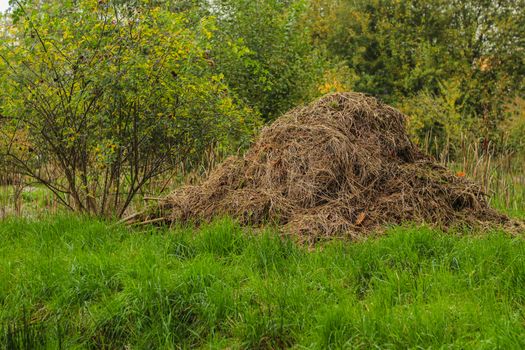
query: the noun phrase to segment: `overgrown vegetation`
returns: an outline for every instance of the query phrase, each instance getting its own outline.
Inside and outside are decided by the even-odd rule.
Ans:
[[[0,19],[0,349],[173,349],[390,348],[525,349],[525,241],[509,232],[465,229],[459,224],[447,233],[403,221],[422,218],[437,225],[436,213],[448,220],[465,208],[475,210],[477,222],[493,217],[525,218],[525,0],[62,0],[10,0],[11,9]],[[337,240],[300,244],[285,235],[300,227],[296,219],[285,231],[269,226],[254,228],[214,216],[220,213],[261,218],[257,224],[266,223],[264,215],[272,210],[289,211],[313,225],[323,224],[330,233],[358,227],[368,238],[355,234],[352,242]],[[141,209],[149,201],[210,174],[211,182],[178,190],[198,194],[170,202],[171,218],[153,218],[158,225],[167,221],[175,227],[123,226],[113,219]],[[331,95],[321,115],[290,112],[296,122],[268,126],[246,159],[242,157],[261,128],[293,108],[326,94],[347,91],[368,93],[401,110],[358,109],[360,102],[377,100],[352,93]],[[198,227],[174,209],[193,206],[212,222]],[[375,232],[365,211],[376,193],[375,222],[403,224]],[[359,128],[336,122],[340,106],[355,112],[350,119],[364,118]],[[246,170],[242,177],[224,170],[231,164],[242,161]],[[429,174],[407,164],[425,158],[433,170]],[[335,96],[361,96],[350,105],[331,100]],[[409,136],[399,131],[403,112],[408,115]],[[215,166],[229,155],[239,155],[214,172]],[[241,190],[237,196],[228,196],[227,187]],[[320,216],[306,215],[312,207],[319,208]]]
[[[523,61],[525,27],[524,0],[486,1],[395,1],[391,0],[355,1],[326,0],[258,1],[232,0],[207,1],[165,0],[148,1],[92,0],[68,1],[12,0],[10,12],[2,17],[0,60],[0,161],[4,174],[22,174],[47,186],[66,208],[103,216],[122,216],[137,194],[144,195],[152,181],[169,172],[180,178],[192,173],[205,173],[223,156],[243,151],[263,121],[272,121],[289,109],[328,92],[350,90],[377,95],[410,116],[410,129],[413,139],[435,156],[461,161],[458,149],[463,142],[477,146],[478,157],[515,155],[517,160],[523,159],[525,121],[523,109],[525,65]],[[161,184],[153,192],[166,190]]]
[[[392,228],[383,236],[349,245],[344,242],[333,242],[310,250],[280,237],[270,229],[255,235],[225,218],[197,230],[192,228],[135,230],[86,219],[62,216],[42,221],[10,220],[0,225],[0,233],[3,243],[0,247],[0,323],[22,327],[26,319],[32,327],[44,329],[45,341],[51,349],[60,341],[63,347],[124,348],[252,348],[270,349],[290,347],[309,348],[394,348],[433,347],[507,349],[525,347],[522,310],[525,302],[525,241],[498,231],[483,235],[446,234],[423,227]],[[1,327],[0,346],[5,346],[7,327]]]
[[[134,197],[149,180],[180,165],[199,161],[209,148],[226,149],[232,152],[247,142],[251,133],[257,129],[257,114],[238,104],[230,95],[221,75],[210,70],[202,44],[211,33],[206,19],[189,29],[185,15],[153,7],[139,7],[94,1],[34,4],[28,3],[20,7],[13,19],[13,25],[4,39],[1,56],[4,60],[5,75],[2,110],[7,121],[5,126],[7,158],[17,169],[47,186],[64,205],[79,211],[100,215],[122,215]]]
[[[454,142],[458,142],[458,131],[472,133],[486,141],[493,140],[501,129],[500,122],[508,116],[517,96],[523,96],[525,87],[523,77],[525,66],[523,62],[525,13],[521,10],[525,4],[524,0],[484,1],[475,0],[457,1],[442,0],[428,1],[360,0],[356,1],[325,0],[311,0],[312,6],[308,17],[316,40],[322,45],[326,45],[330,54],[342,58],[352,72],[354,89],[385,98],[389,102],[404,107],[404,112],[414,117],[417,132],[420,139],[428,134],[441,140],[452,138]]]

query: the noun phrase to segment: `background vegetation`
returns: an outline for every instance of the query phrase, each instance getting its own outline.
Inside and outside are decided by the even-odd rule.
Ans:
[[[525,241],[505,233],[441,232],[425,227],[390,227],[386,235],[355,243],[332,242],[309,248],[295,244],[272,229],[243,229],[227,218],[201,227],[157,228],[126,228],[109,220],[139,208],[148,197],[161,195],[185,182],[193,182],[228,155],[244,151],[260,128],[291,108],[330,92],[351,90],[374,94],[408,114],[408,128],[415,142],[459,174],[475,178],[491,196],[492,205],[514,217],[525,217],[525,0],[61,0],[12,0],[10,12],[0,16],[0,255],[0,348],[260,348],[393,348],[524,349]],[[64,210],[80,212],[87,215],[63,214]]]
[[[63,207],[102,216],[123,216],[137,194],[158,193],[176,185],[183,178],[204,172],[225,156],[243,150],[263,123],[271,121],[292,107],[331,91],[354,90],[378,96],[410,115],[409,129],[415,141],[444,162],[460,162],[465,171],[465,158],[495,162],[510,157],[504,172],[523,170],[525,119],[525,25],[524,0],[485,1],[301,0],[246,1],[242,0],[158,0],[154,1],[78,0],[73,1],[23,0],[11,2],[12,8],[2,19],[0,59],[0,149],[4,183],[12,182],[7,174],[20,174],[47,187]]]

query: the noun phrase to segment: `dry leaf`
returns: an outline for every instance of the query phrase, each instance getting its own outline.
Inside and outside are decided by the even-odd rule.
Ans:
[[[366,218],[366,214],[363,212],[359,214],[355,222],[355,226],[356,224],[357,226],[361,224],[365,219]]]

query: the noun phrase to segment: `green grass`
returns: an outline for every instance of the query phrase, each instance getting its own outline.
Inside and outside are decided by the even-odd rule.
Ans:
[[[490,204],[494,208],[514,218],[525,220],[525,184],[517,184],[513,186],[509,186],[506,190],[501,190],[495,193],[491,198]]]
[[[355,243],[335,241],[310,250],[278,237],[271,230],[255,235],[244,230],[228,219],[219,220],[198,230],[189,228],[132,230],[84,218],[61,216],[42,221],[13,220],[0,223],[0,325],[0,348],[5,347],[15,328],[19,332],[38,326],[42,347],[135,349],[208,348],[264,348],[326,349],[331,348],[394,348],[519,349],[525,346],[525,241],[500,232],[485,234],[444,234],[425,227],[392,228],[383,236]]]
[[[65,208],[59,207],[55,201],[52,192],[42,185],[32,184],[34,185],[24,187],[22,192],[19,195],[19,199],[15,198],[15,187],[10,185],[0,185],[0,218],[4,218],[1,216],[11,216],[40,217],[48,215],[50,213],[56,213],[59,211],[65,211]],[[19,205],[19,212],[16,211],[16,204],[17,200]]]

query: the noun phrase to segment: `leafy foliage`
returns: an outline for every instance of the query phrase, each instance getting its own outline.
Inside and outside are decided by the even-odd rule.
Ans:
[[[216,152],[228,154],[243,148],[260,125],[260,120],[270,121],[291,108],[324,93],[353,90],[377,95],[410,115],[412,135],[421,142],[432,138],[435,154],[444,145],[459,144],[464,134],[482,144],[499,144],[494,149],[516,152],[522,149],[522,101],[525,96],[525,11],[525,0],[421,0],[277,0],[259,1],[237,0],[68,0],[61,2],[37,0],[12,0],[10,14],[2,17],[0,75],[0,164],[8,170],[13,166],[50,187],[68,207],[93,213],[123,212],[131,198],[152,178],[175,167],[193,170],[203,162],[204,155]]]
[[[382,97],[392,103],[408,107],[411,101],[420,104],[419,96],[433,96],[439,99],[449,99],[450,95],[459,92],[451,115],[443,118],[456,120],[455,112],[460,115],[460,127],[467,130],[473,118],[479,120],[477,133],[482,132],[485,138],[493,137],[505,116],[504,107],[517,96],[525,94],[523,51],[525,47],[525,17],[523,0],[510,0],[498,1],[482,0],[453,1],[445,0],[431,1],[359,0],[350,2],[338,0],[312,0],[309,19],[313,37],[319,45],[326,45],[330,53],[343,58],[355,75],[354,89]],[[428,127],[427,121],[419,120],[419,137]],[[449,128],[440,120],[434,120],[443,128]],[[442,88],[449,85],[453,88],[449,91]],[[420,108],[412,105],[407,111]],[[416,114],[416,119],[422,115]],[[438,134],[433,136],[444,137]]]
[[[274,0],[262,1],[240,0],[221,0],[213,2],[209,12],[217,18],[217,30],[211,51],[217,65],[217,69],[223,73],[230,87],[252,107],[260,111],[266,120],[274,119],[299,103],[307,101],[318,94],[315,88],[323,78],[323,71],[328,62],[324,56],[322,48],[314,47],[309,38],[309,29],[304,25],[303,16],[306,10],[307,2],[302,0],[288,1]]]
[[[190,31],[185,15],[156,6],[138,6],[109,1],[83,0],[79,1],[28,3],[16,11],[15,24],[4,38],[2,53],[6,75],[3,99],[3,112],[10,124],[12,133],[26,132],[31,150],[22,155],[9,151],[10,159],[25,172],[50,187],[67,206],[86,212],[102,214],[116,210],[120,216],[142,186],[152,178],[182,163],[195,164],[210,147],[234,150],[246,144],[258,124],[256,114],[236,102],[230,94],[221,74],[212,70],[205,58],[205,45],[212,37],[211,23],[204,18]]]

